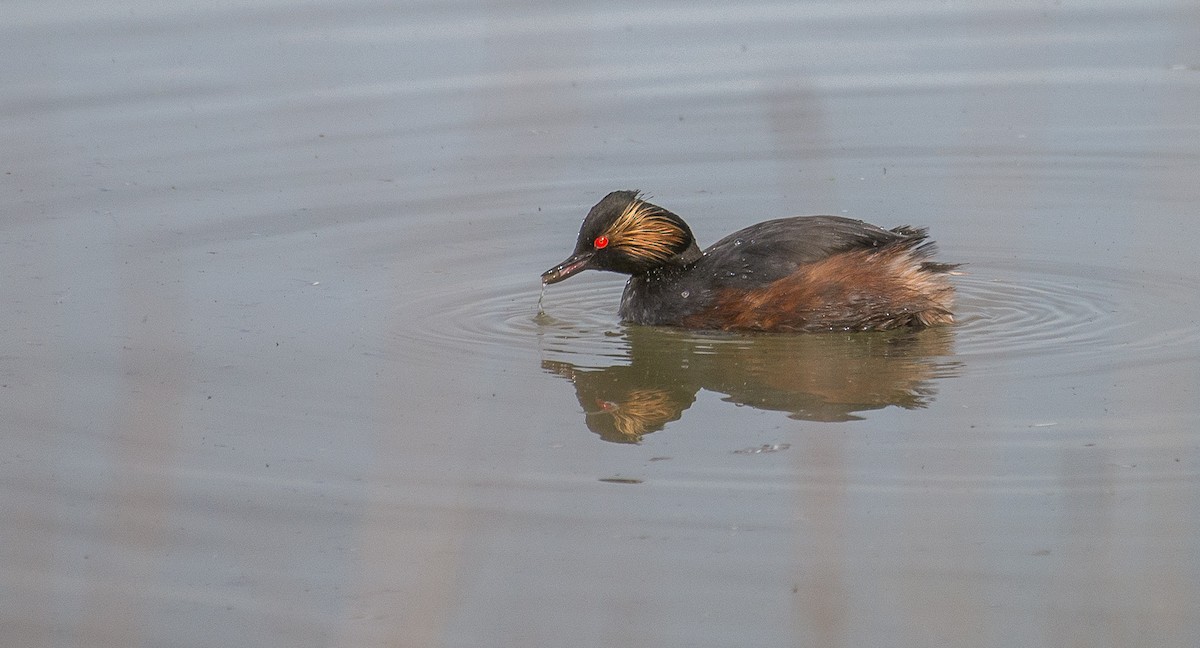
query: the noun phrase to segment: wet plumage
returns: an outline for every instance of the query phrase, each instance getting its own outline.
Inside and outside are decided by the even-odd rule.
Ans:
[[[791,217],[762,222],[732,233],[701,252],[688,226],[679,216],[643,200],[636,191],[611,192],[591,209],[582,226],[573,255],[542,275],[543,284],[555,283],[585,269],[609,270],[631,275],[621,300],[619,315],[627,322],[701,329],[768,331],[880,330],[909,326],[929,326],[953,322],[952,308],[954,291],[946,276],[954,266],[930,261],[935,249],[923,229],[900,227],[888,230],[857,220],[832,216]]]

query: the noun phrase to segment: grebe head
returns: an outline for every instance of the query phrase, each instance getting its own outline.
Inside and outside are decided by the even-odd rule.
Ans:
[[[689,227],[679,216],[643,200],[637,191],[615,191],[608,194],[591,209],[582,225],[573,255],[542,274],[542,284],[549,284],[559,282],[580,271],[588,269],[604,270],[633,275],[641,274],[662,266],[671,264],[684,265],[699,257],[700,253]]]

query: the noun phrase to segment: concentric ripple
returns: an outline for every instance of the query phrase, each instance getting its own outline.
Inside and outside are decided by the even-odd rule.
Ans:
[[[1126,272],[1099,266],[1071,266],[1023,261],[1003,263],[984,261],[971,263],[968,272],[956,280],[959,297],[956,356],[969,363],[1004,363],[1024,357],[1055,358],[1055,373],[1071,373],[1092,367],[1167,362],[1189,354],[1194,355],[1200,346],[1200,328],[1194,315],[1181,308],[1177,313],[1178,296],[1188,294],[1188,283],[1181,277],[1147,273],[1131,276]]]
[[[1157,363],[1194,355],[1200,346],[1200,328],[1193,314],[1168,310],[1190,288],[1182,278],[1147,273],[1134,277],[1108,268],[1006,260],[1002,261],[973,261],[955,281],[958,288],[958,323],[954,329],[954,356],[965,363],[1003,371],[1027,371],[1021,358],[1055,359],[1051,373],[1084,371],[1100,365]],[[487,285],[471,284],[418,298],[405,306],[414,321],[403,329],[404,335],[413,337],[433,356],[464,353],[491,358],[534,352],[571,357],[576,362],[600,367],[627,359],[627,342],[616,313],[623,283],[615,276],[596,274],[548,287],[539,306],[540,286],[535,278],[500,277]]]
[[[401,327],[404,337],[414,337],[421,345],[408,345],[442,355],[466,352],[475,356],[504,357],[540,350],[577,357],[590,355],[589,364],[613,364],[626,356],[622,328],[616,314],[623,283],[612,276],[588,276],[548,288],[544,297],[535,274],[531,279],[527,277],[501,278],[486,286],[471,284],[421,297],[406,305],[405,309],[414,320],[410,326]]]

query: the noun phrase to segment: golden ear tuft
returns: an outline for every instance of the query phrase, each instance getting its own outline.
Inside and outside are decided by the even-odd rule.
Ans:
[[[684,230],[660,208],[635,198],[624,210],[608,229],[607,234],[611,245],[622,250],[625,254],[655,262],[665,262],[678,252],[678,248],[686,242],[687,236]]]

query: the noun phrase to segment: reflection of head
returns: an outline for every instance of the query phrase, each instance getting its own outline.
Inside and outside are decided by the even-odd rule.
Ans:
[[[644,366],[619,365],[600,370],[582,370],[568,363],[545,360],[542,368],[566,378],[574,384],[578,400],[585,413],[585,420],[589,429],[607,441],[619,443],[638,443],[643,435],[662,429],[667,423],[679,419],[682,413],[693,401],[697,387],[682,384],[678,372],[674,381],[669,376],[653,377],[644,374]]]
[[[598,425],[606,414],[611,421],[611,432],[618,438],[612,439],[592,426],[592,430],[611,440],[639,441],[644,434],[661,429],[666,423],[678,419],[683,409],[679,402],[673,401],[670,393],[662,389],[650,388],[635,388],[626,393],[622,401],[598,401],[600,411],[588,417],[589,428],[595,421]]]

